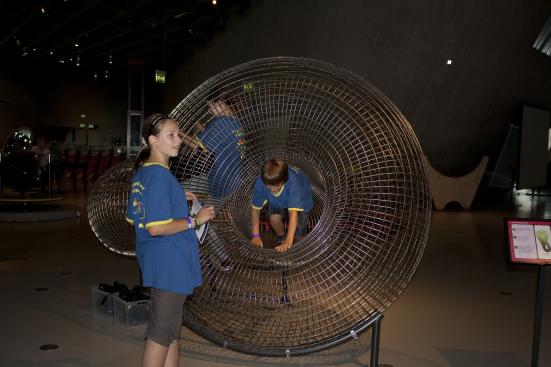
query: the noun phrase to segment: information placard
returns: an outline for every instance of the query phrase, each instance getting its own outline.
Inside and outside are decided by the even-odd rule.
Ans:
[[[507,243],[511,262],[517,263],[538,264],[551,264],[551,220],[541,219],[530,219],[506,218],[505,220]]]

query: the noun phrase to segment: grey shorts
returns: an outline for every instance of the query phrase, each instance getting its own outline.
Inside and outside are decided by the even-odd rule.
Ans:
[[[150,292],[151,296],[151,306],[149,322],[145,333],[145,337],[163,346],[168,347],[173,341],[178,340],[182,326],[183,306],[187,296],[182,294],[151,288]]]
[[[295,234],[296,238],[301,237],[306,235],[308,228],[307,229],[309,213],[310,212],[298,211],[298,221],[296,230]],[[288,210],[286,209],[275,208],[268,204],[267,213],[268,217],[271,217],[273,215],[279,215],[283,218],[288,218]]]

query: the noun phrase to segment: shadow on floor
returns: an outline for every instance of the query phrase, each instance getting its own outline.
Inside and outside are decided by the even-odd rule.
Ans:
[[[529,367],[529,364],[521,359],[513,353],[508,352],[490,351],[482,351],[463,349],[458,349],[436,348],[444,357],[448,362],[451,367],[462,367],[466,366],[473,367]]]
[[[69,358],[63,359],[46,360],[35,361],[18,358],[4,357],[0,356],[0,365],[3,366],[31,367],[92,367],[92,365],[80,359]]]

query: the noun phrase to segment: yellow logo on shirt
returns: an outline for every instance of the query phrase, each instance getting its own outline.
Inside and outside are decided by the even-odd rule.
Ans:
[[[131,192],[137,196],[132,200],[133,214],[137,216],[136,217],[140,219],[141,223],[139,223],[138,227],[140,228],[144,228],[143,221],[144,223],[145,215],[145,208],[143,207],[143,203],[137,197],[141,197],[144,187],[140,182],[135,182],[132,184],[132,188]]]

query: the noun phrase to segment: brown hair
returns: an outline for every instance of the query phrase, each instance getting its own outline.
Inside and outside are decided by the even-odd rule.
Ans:
[[[162,114],[157,113],[150,115],[145,119],[141,129],[141,137],[145,140],[145,144],[139,151],[136,156],[133,168],[135,172],[149,157],[151,150],[149,144],[149,136],[152,135],[157,136],[162,128],[162,127],[167,120],[172,118]]]
[[[288,166],[283,160],[275,159],[271,159],[264,163],[261,176],[264,183],[269,185],[273,185],[287,182],[288,178]]]

